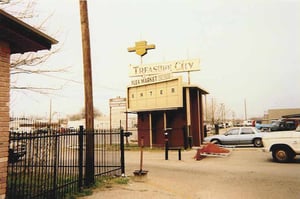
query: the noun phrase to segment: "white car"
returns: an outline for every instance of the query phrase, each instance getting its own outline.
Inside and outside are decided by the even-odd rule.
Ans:
[[[243,126],[252,126],[253,124],[253,120],[247,120],[243,121]]]
[[[204,137],[204,142],[212,142],[217,144],[226,145],[243,145],[252,144],[256,147],[262,147],[262,137],[265,133],[260,132],[259,130],[254,127],[234,127],[229,130],[223,134],[210,136],[205,138]]]

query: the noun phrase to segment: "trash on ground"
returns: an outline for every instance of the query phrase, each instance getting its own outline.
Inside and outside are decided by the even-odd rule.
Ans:
[[[201,148],[199,149],[197,149],[196,156],[195,154],[194,159],[199,160],[203,159],[203,158],[208,156],[219,157],[226,157],[230,154],[230,150],[219,146],[219,145],[211,143],[209,143],[205,145]]]

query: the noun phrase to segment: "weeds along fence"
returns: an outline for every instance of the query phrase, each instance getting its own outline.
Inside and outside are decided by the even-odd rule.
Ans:
[[[6,198],[11,199],[19,199],[33,198],[42,199],[64,198],[67,194],[71,195],[81,190],[86,179],[85,172],[86,163],[85,161],[86,135],[83,128],[73,129],[63,129],[56,126],[46,125],[48,126],[35,124],[30,129],[19,131],[13,130],[10,132],[9,159],[8,169],[7,188]],[[95,179],[105,176],[121,175],[124,170],[124,152],[123,131],[117,129],[112,131],[104,130],[94,130],[94,169]]]

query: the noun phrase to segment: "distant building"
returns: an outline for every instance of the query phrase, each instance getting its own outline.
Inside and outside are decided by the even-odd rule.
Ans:
[[[124,118],[120,118],[120,114],[118,111],[117,114],[114,113],[113,112],[111,117],[109,116],[104,116],[98,117],[94,119],[94,129],[97,129],[108,130],[111,128],[113,129],[120,128],[120,119],[121,119],[122,127],[125,130],[125,116],[121,116],[124,117]],[[82,125],[85,129],[85,119],[80,119],[82,120],[68,121],[67,124],[67,128],[73,128],[77,129]],[[130,115],[132,116],[128,117],[127,123],[129,131],[130,130],[136,128],[137,118],[136,120],[136,115]],[[125,113],[122,114],[125,115]]]
[[[111,128],[122,128],[125,130],[136,128],[137,122],[137,118],[136,114],[130,114],[127,112],[127,108],[126,105],[127,99],[126,98],[122,98],[119,96],[115,98],[112,98],[109,100],[110,114],[109,118],[110,117],[109,121],[110,121]]]
[[[266,119],[270,124],[272,120],[275,120],[283,118],[285,116],[289,115],[300,114],[300,108],[291,108],[287,109],[269,109],[265,119]]]

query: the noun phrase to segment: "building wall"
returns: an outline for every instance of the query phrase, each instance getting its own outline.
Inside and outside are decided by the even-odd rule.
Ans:
[[[164,146],[164,129],[165,131],[164,122],[164,111],[154,111],[156,112],[151,112],[151,119],[152,129],[151,127],[152,133],[152,146],[159,147]]]
[[[164,117],[164,113],[166,113],[166,119],[167,117],[166,127],[172,129],[168,131],[168,141],[170,147],[174,147],[178,146],[183,147],[185,144],[187,138],[186,129],[185,131],[186,125],[186,119],[185,114],[186,114],[184,109],[180,109],[176,110],[160,111],[146,112],[142,112],[138,113],[138,140],[140,141],[143,136],[144,140],[144,146],[148,147],[151,146],[151,139],[152,141],[152,147],[165,147],[165,134]],[[149,115],[151,112],[151,123],[152,125],[150,129]],[[152,134],[150,134],[152,130]]]
[[[147,112],[142,112],[138,113],[138,143],[140,147],[141,145],[141,138],[145,139],[144,140],[144,146],[150,146],[150,134],[149,117],[149,113]]]
[[[287,115],[295,114],[299,114],[300,112],[300,108],[291,108],[289,109],[272,109],[268,110],[268,119],[270,123],[272,119],[273,120],[274,120],[282,118],[282,116]]]
[[[139,142],[142,137],[144,138],[144,146],[151,146],[158,147],[165,147],[165,128],[171,128],[168,132],[168,142],[170,147],[182,147],[187,148],[191,144],[194,146],[200,146],[203,141],[204,134],[203,119],[203,108],[202,93],[197,89],[190,89],[190,103],[187,103],[190,107],[190,113],[191,123],[188,127],[187,118],[186,99],[183,97],[184,107],[172,110],[162,110],[143,112],[138,112],[138,138]],[[166,116],[166,124],[164,124],[164,113]],[[186,89],[184,89],[183,96],[185,96]],[[150,116],[151,114],[151,129],[150,126]]]
[[[0,41],[0,198],[5,198],[7,175],[8,150],[9,140],[9,104],[10,82],[10,48],[8,43]]]
[[[126,107],[124,103],[124,106],[116,107],[111,107],[110,111],[111,117],[111,127],[114,128],[120,128],[120,126],[122,126],[124,130],[126,126]]]
[[[179,109],[177,110],[173,110],[167,111],[167,127],[173,128],[172,129],[168,135],[169,141],[169,146],[171,147],[175,147],[179,146],[181,147],[185,146],[186,142],[187,142],[186,121],[186,113],[185,109]]]
[[[191,134],[193,138],[193,144],[197,146],[200,146],[201,141],[200,120],[200,101],[199,96],[197,90],[192,89],[190,93],[190,98],[191,104],[190,102],[191,110],[191,129]]]

